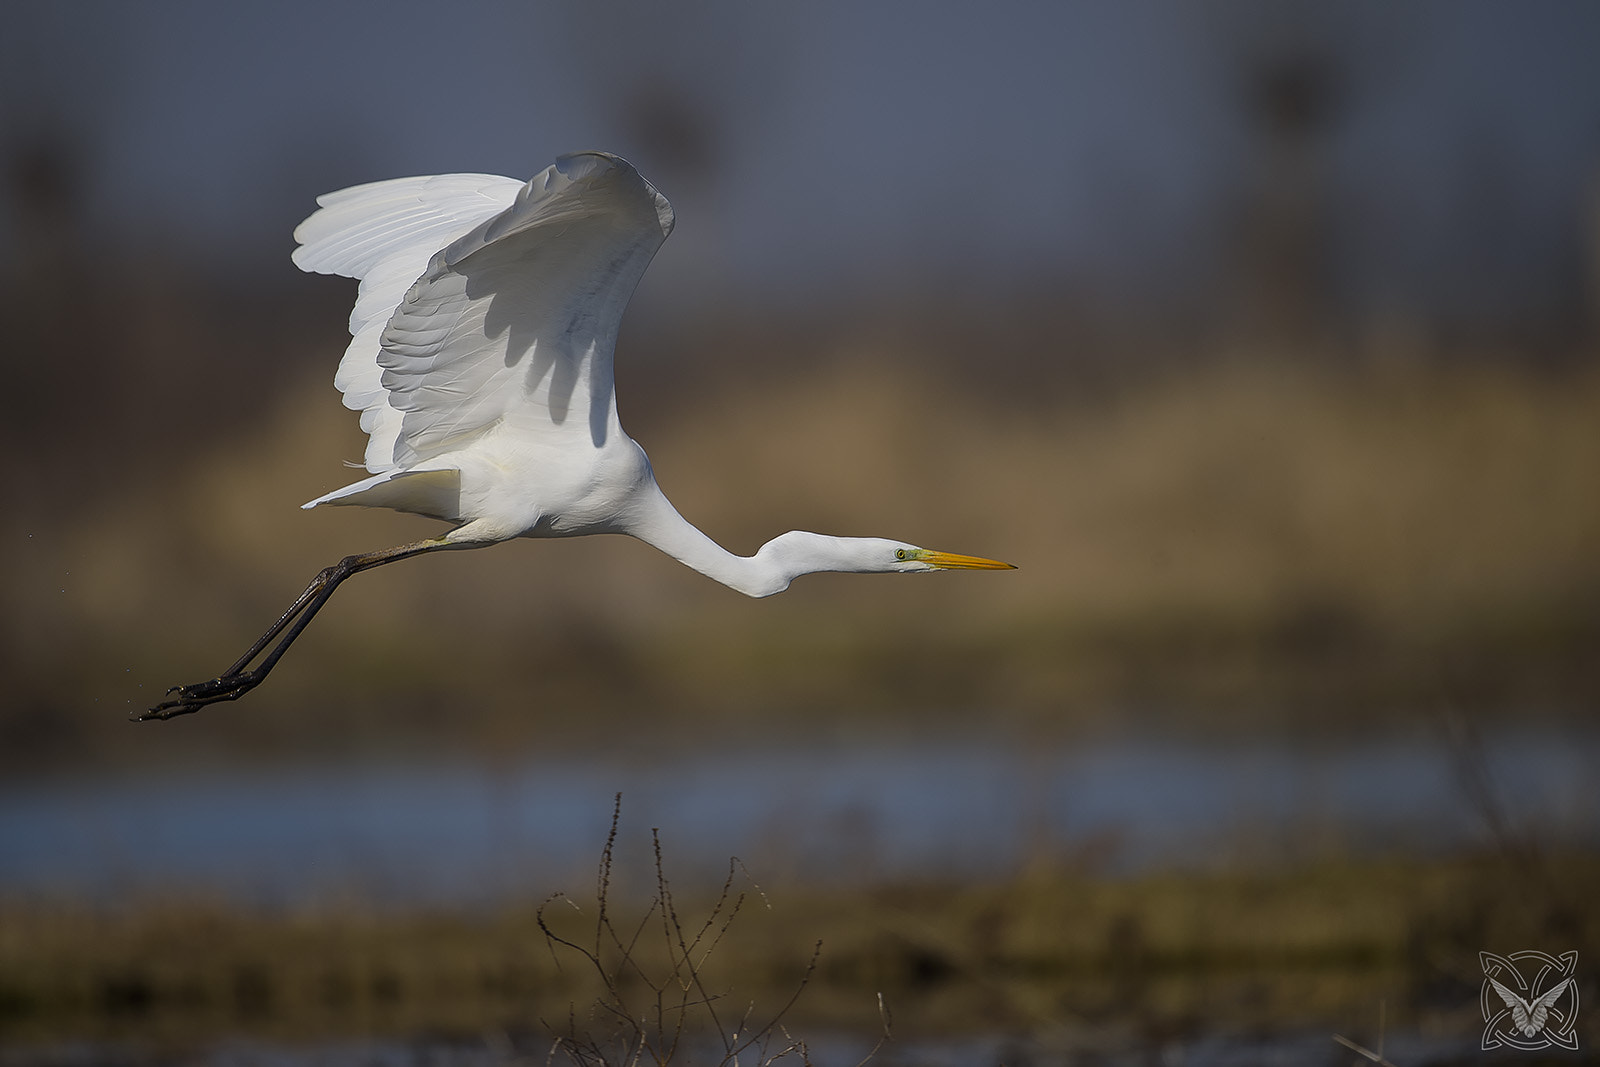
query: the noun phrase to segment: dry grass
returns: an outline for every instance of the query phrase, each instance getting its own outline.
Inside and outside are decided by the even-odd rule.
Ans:
[[[693,890],[658,883],[640,899],[613,887],[572,915],[558,905],[471,915],[394,914],[353,907],[273,916],[190,901],[106,910],[13,902],[0,910],[0,1047],[67,1039],[180,1045],[248,1034],[283,1041],[365,1036],[510,1034],[518,1047],[549,1049],[552,1036],[580,1062],[671,1056],[691,1032],[710,1037],[697,1050],[731,1048],[765,1031],[767,1055],[797,1047],[788,1033],[856,1033],[864,1049],[880,1034],[879,995],[894,1011],[896,1034],[914,1041],[1006,1032],[1057,1044],[1090,1046],[1108,1039],[1153,1043],[1212,1034],[1321,1028],[1365,1036],[1381,1001],[1394,1027],[1469,1034],[1477,1024],[1478,952],[1538,946],[1591,958],[1600,948],[1600,926],[1589,903],[1600,888],[1595,857],[1501,855],[1424,862],[1327,860],[1292,869],[1164,873],[1122,880],[1046,863],[1007,883],[965,887],[893,886],[862,894],[770,892],[737,908],[738,881],[689,877]],[[1592,1016],[1581,1040],[1600,1038]]]
[[[295,748],[314,720],[320,748],[369,738],[458,739],[493,748],[577,729],[597,709],[616,722],[801,713],[987,708],[1063,721],[1132,703],[1181,706],[1187,714],[1315,704],[1377,713],[1448,699],[1497,707],[1576,706],[1600,696],[1590,653],[1600,629],[1600,373],[1581,367],[1553,375],[1479,364],[1378,373],[1212,362],[1077,397],[1040,390],[1023,402],[943,388],[893,362],[862,357],[825,360],[814,375],[668,398],[621,397],[651,412],[644,438],[666,491],[709,532],[741,552],[789,526],[887,535],[1014,560],[1022,571],[918,579],[810,576],[774,602],[750,602],[624,538],[528,543],[410,563],[352,581],[251,705],[257,714],[208,713],[207,742],[249,751]],[[0,720],[8,752],[143,752],[103,727],[175,683],[221,668],[327,561],[438,528],[424,519],[351,510],[298,511],[297,503],[350,477],[336,459],[360,455],[361,437],[318,373],[267,420],[153,469],[131,466],[124,481],[69,515],[10,514],[2,656],[16,693]]]

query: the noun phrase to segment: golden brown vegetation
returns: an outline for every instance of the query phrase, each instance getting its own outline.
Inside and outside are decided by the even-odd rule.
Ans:
[[[734,385],[621,398],[670,496],[707,531],[742,552],[786,527],[881,534],[1014,560],[1018,573],[906,579],[813,576],[773,602],[750,602],[626,539],[526,542],[406,564],[350,583],[243,716],[215,708],[205,743],[249,751],[294,748],[314,720],[322,750],[380,731],[394,743],[443,735],[470,747],[559,738],[601,714],[612,727],[672,713],[678,722],[974,708],[1062,725],[1131,705],[1181,707],[1186,718],[1294,707],[1368,717],[1438,703],[1561,710],[1600,696],[1591,654],[1600,630],[1600,373],[1583,364],[1553,372],[1481,363],[1359,370],[1216,360],[1077,392],[1045,389],[1020,400],[941,387],[900,361],[845,353],[776,384],[736,376]],[[10,515],[4,657],[14,692],[0,721],[6,752],[142,753],[115,719],[148,704],[173,680],[221,669],[317,568],[348,552],[412,539],[438,524],[391,513],[295,506],[352,475],[337,460],[360,455],[363,439],[318,372],[283,394],[273,415],[143,467],[65,513]]]
[[[1014,1033],[1061,1046],[1152,1043],[1201,1035],[1327,1028],[1370,1039],[1380,1003],[1396,1029],[1475,1033],[1480,952],[1551,943],[1589,959],[1600,947],[1600,926],[1589,903],[1600,888],[1595,857],[1499,854],[1438,861],[1320,862],[1297,868],[1162,873],[1118,880],[1046,863],[1004,883],[958,887],[886,886],[870,892],[762,893],[738,871],[730,882],[743,905],[696,877],[650,899],[611,890],[610,917],[627,948],[602,945],[609,973],[546,937],[547,925],[580,944],[596,929],[596,899],[467,915],[396,913],[350,907],[282,914],[252,913],[192,900],[106,910],[13,901],[0,918],[0,1034],[14,1048],[63,1039],[191,1043],[244,1034],[291,1040],[386,1034],[526,1035],[525,1044],[606,1036],[623,1027],[635,1038],[656,1020],[646,1009],[664,990],[668,1039],[679,993],[692,1012],[709,996],[724,1022],[781,1018],[784,1033],[856,1033],[867,1048],[881,1031],[876,997],[882,993],[903,1036]],[[664,895],[686,940],[662,936]],[[709,930],[694,950],[694,974],[685,971],[683,946]],[[1593,1016],[1580,1020],[1584,1043],[1600,1036]],[[815,939],[823,951],[807,979]],[[639,1009],[619,1020],[615,1005]]]
[[[290,747],[311,721],[354,738],[381,721],[389,737],[428,736],[441,716],[467,745],[559,735],[598,711],[618,723],[667,712],[712,721],[761,713],[984,708],[1065,723],[1130,704],[1183,706],[1186,716],[1288,704],[1370,715],[1430,703],[1559,708],[1600,696],[1590,653],[1600,633],[1600,374],[1584,367],[1546,374],[1505,366],[1422,367],[1379,373],[1224,362],[1021,403],[942,389],[898,363],[840,357],[775,389],[746,385],[667,401],[641,433],[666,491],[707,531],[742,552],[785,527],[883,534],[1017,561],[1016,574],[901,579],[805,578],[776,602],[749,602],[624,538],[525,543],[408,564],[352,582],[262,692],[251,697],[254,723],[217,708],[211,744]],[[14,751],[112,752],[131,743],[108,723],[150,702],[171,681],[223,666],[318,567],[345,553],[413,538],[437,524],[391,513],[294,507],[351,475],[336,460],[361,454],[360,434],[318,375],[285,394],[275,416],[128,477],[44,528],[26,511],[11,515],[5,653],[14,691],[0,724]],[[337,703],[342,727],[320,713]]]

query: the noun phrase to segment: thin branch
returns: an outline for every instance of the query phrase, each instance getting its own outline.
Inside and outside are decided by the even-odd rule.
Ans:
[[[1365,1047],[1338,1034],[1333,1034],[1333,1040],[1382,1067],[1398,1067],[1381,1055]]]

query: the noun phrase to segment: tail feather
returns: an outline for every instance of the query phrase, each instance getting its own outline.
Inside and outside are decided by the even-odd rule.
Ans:
[[[322,505],[353,505],[385,508],[423,515],[448,521],[460,521],[460,478],[458,469],[443,469],[386,471],[335,490],[302,505],[306,510]]]

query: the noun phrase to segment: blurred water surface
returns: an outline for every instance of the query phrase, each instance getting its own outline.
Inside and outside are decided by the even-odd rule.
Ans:
[[[280,1045],[244,1040],[223,1042],[204,1050],[199,1061],[215,1067],[409,1067],[446,1064],[456,1067],[490,1067],[552,1056],[545,1042],[518,1047],[501,1036],[483,1041],[350,1041],[312,1045]],[[1171,1040],[1158,1046],[1139,1044],[1097,1052],[1094,1063],[1144,1065],[1153,1060],[1199,1067],[1279,1067],[1283,1064],[1341,1064],[1348,1062],[1343,1050],[1322,1034],[1297,1033],[1292,1035],[1210,1036],[1188,1041]],[[877,1061],[933,1067],[1012,1062],[1021,1057],[1059,1058],[1070,1054],[1050,1043],[995,1036],[933,1042],[897,1042],[864,1061],[873,1051],[873,1043],[858,1036],[839,1036],[807,1041],[805,1058],[794,1052],[777,1063],[857,1064]],[[13,1058],[0,1048],[0,1064],[25,1063],[33,1067],[85,1067],[112,1062],[138,1067],[165,1062],[158,1057],[143,1057],[138,1051],[94,1043],[27,1050],[28,1059]],[[1387,1053],[1406,1063],[1453,1063],[1478,1050],[1472,1042],[1440,1035],[1403,1032],[1387,1035]],[[709,1062],[716,1062],[724,1050],[715,1046],[702,1050]]]
[[[647,847],[649,827],[660,827],[669,870],[702,872],[738,855],[763,881],[863,885],[909,879],[966,880],[1007,877],[1040,858],[1088,863],[1111,875],[1166,866],[1289,861],[1327,852],[1446,851],[1495,844],[1495,835],[1526,834],[1546,843],[1591,846],[1600,838],[1600,734],[1505,728],[1466,748],[1427,737],[1385,737],[1316,746],[1269,740],[1229,743],[1119,738],[1048,747],[983,736],[682,750],[630,758],[537,757],[493,769],[462,762],[257,769],[154,778],[59,779],[0,786],[0,895],[61,895],[108,903],[173,892],[215,894],[257,905],[298,905],[343,898],[398,906],[495,904],[524,893],[585,889],[606,836],[615,792],[624,794],[620,848]]]

